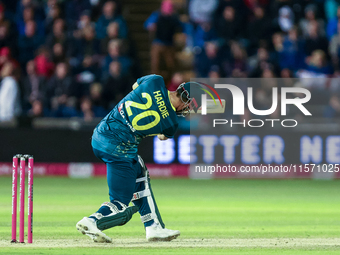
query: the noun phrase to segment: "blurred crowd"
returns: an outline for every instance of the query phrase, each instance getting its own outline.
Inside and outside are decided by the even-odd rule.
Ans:
[[[296,78],[303,82],[285,82],[286,86],[304,86],[312,92],[311,105],[320,106],[317,117],[340,117],[340,79],[329,79],[340,77],[339,57],[340,53],[340,0],[334,0],[193,0],[187,1],[184,9],[175,8],[174,1],[164,0],[159,11],[154,12],[145,23],[146,28],[154,38],[151,49],[151,70],[157,73],[159,69],[159,60],[163,59],[168,70],[175,70],[171,73],[172,78],[169,86],[173,89],[186,78],[176,69],[175,56],[173,52],[177,42],[173,40],[175,34],[179,31],[185,34],[185,45],[183,51],[188,56],[192,56],[193,62],[194,77],[198,77],[215,79],[228,77],[237,78]],[[269,109],[271,105],[272,86],[263,85],[255,88],[254,101],[260,109]]]
[[[0,93],[0,121],[12,120],[13,116],[81,117],[88,121],[95,117],[103,117],[124,95],[130,91],[132,82],[140,75],[133,46],[130,40],[126,22],[121,13],[121,6],[119,1],[83,0],[73,0],[65,1],[51,0],[43,1],[29,0],[11,1],[2,0],[0,4],[0,72],[1,76]]]
[[[150,60],[150,73],[161,74],[165,68],[168,89],[173,90],[182,82],[188,78],[198,77],[215,79],[228,77],[239,78],[306,78],[297,85],[307,87],[312,93],[312,104],[322,106],[320,116],[332,118],[340,116],[340,78],[340,44],[340,0],[159,0],[160,9],[157,9],[145,20],[144,27],[151,37]],[[122,14],[124,1],[110,0],[1,0],[0,5],[0,121],[10,120],[15,116],[44,117],[80,117],[86,120],[105,116],[120,99],[131,90],[131,86],[137,78],[147,73],[141,71],[135,48],[125,19]],[[271,86],[263,85],[254,89],[255,105],[266,110],[271,107]],[[189,61],[190,77],[183,74],[183,65]],[[295,82],[289,83],[285,86],[296,86]],[[182,40],[182,48],[177,47]]]

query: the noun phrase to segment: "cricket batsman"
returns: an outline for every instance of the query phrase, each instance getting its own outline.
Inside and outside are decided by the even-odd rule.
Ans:
[[[183,116],[190,113],[193,104],[197,107],[196,100],[190,96],[190,83],[184,83],[179,86],[176,91],[170,92],[166,88],[163,78],[158,75],[148,75],[138,79],[133,86],[133,90],[120,101],[115,107],[95,128],[92,138],[93,153],[106,164],[110,201],[102,204],[98,211],[89,216],[82,219],[75,225],[78,231],[89,236],[95,242],[112,242],[111,238],[106,235],[101,231],[117,226],[125,225],[131,218],[133,214],[138,211],[145,228],[147,241],[170,241],[180,236],[180,231],[167,229],[162,219],[153,194],[147,169],[142,159],[137,153],[139,143],[144,137],[157,135],[160,140],[166,140],[173,137],[178,127],[178,115]],[[130,201],[133,205],[129,206]]]

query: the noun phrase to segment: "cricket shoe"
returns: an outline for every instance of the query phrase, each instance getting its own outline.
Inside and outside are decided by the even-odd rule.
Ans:
[[[106,235],[101,231],[97,228],[96,224],[92,219],[85,217],[83,219],[79,221],[76,225],[77,230],[84,235],[86,234],[88,236],[95,242],[102,243],[112,243],[112,239]]]
[[[180,231],[176,230],[171,230],[166,228],[162,228],[160,224],[154,223],[154,224],[150,226],[145,228],[146,230],[146,237],[147,241],[170,241],[176,238],[180,235]]]

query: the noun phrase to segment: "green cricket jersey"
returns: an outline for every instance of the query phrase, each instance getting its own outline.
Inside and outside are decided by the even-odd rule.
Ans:
[[[164,134],[167,138],[172,138],[177,130],[178,126],[178,119],[175,108],[171,104],[169,96],[169,92],[166,88],[163,77],[156,75],[148,75],[138,79],[136,83],[137,87],[122,99],[116,106],[98,125],[95,129],[92,138],[92,147],[118,157],[135,157],[137,154],[137,147],[141,139],[148,136],[153,136],[159,134]]]

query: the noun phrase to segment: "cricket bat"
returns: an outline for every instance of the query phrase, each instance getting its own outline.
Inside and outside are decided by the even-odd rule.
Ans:
[[[225,107],[226,103],[224,99],[221,99],[222,105],[221,107],[221,103],[218,101],[220,100],[215,100],[215,102],[211,99],[207,99],[207,114],[222,113],[226,112],[225,111]],[[202,112],[202,107],[199,107],[197,111],[197,114],[201,114]],[[195,113],[192,109],[191,113]]]

